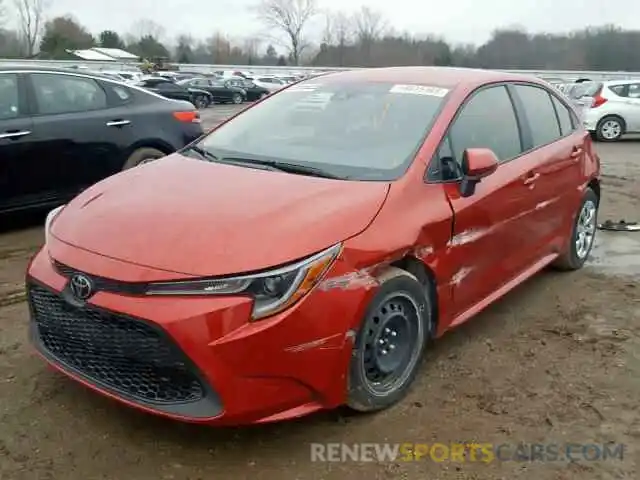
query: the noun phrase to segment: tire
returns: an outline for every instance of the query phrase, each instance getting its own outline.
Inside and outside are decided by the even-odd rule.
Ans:
[[[565,250],[559,258],[554,262],[553,267],[559,270],[569,271],[573,271],[581,269],[588,258],[594,243],[597,227],[599,200],[596,194],[591,188],[587,188],[582,201],[576,215],[569,240]],[[582,237],[586,243],[582,243],[583,247],[579,249],[579,238]]]
[[[197,95],[194,99],[194,106],[199,109],[204,109],[208,107],[210,103],[208,98],[206,96],[202,95]]]
[[[237,93],[232,96],[232,103],[237,104],[242,104],[244,101],[244,99],[242,95],[238,93]]]
[[[430,299],[425,296],[424,287],[415,277],[406,271],[398,268],[391,268],[382,280],[382,284],[369,305],[356,338],[349,368],[349,375],[346,405],[353,410],[360,412],[371,412],[385,409],[399,402],[408,392],[419,369],[431,331],[431,316]]]
[[[150,161],[164,157],[166,153],[154,148],[144,147],[136,150],[130,155],[124,165],[123,170],[127,170],[137,166],[144,163],[148,163]]]
[[[265,98],[270,95],[267,93],[263,93],[259,95],[259,98],[260,100]]]
[[[598,122],[596,129],[596,136],[599,142],[614,142],[620,140],[625,130],[625,123],[622,118],[615,116],[606,116]]]

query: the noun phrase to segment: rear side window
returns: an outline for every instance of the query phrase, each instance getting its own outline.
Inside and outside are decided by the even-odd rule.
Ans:
[[[20,113],[19,108],[19,97],[18,78],[17,74],[0,74],[0,120],[12,119],[18,117]]]
[[[562,136],[550,94],[545,90],[539,87],[520,85],[514,85],[514,88],[523,105],[526,117],[530,126],[534,148],[548,144],[556,140]]]
[[[614,93],[619,96],[627,97],[625,96],[627,96],[625,92],[626,88],[626,85],[615,85],[613,86],[609,86],[608,88]]]
[[[568,135],[573,132],[574,128],[573,116],[570,110],[559,100],[555,96],[551,95],[552,101],[558,116],[562,136]]]
[[[116,95],[122,102],[126,102],[131,98],[131,94],[127,88],[120,85],[111,85],[112,90],[113,90]]]
[[[107,99],[105,91],[93,79],[69,75],[51,74],[38,74],[31,74],[31,76],[40,114],[55,114],[79,112],[101,109],[107,107]]]
[[[465,105],[449,131],[455,160],[460,164],[464,150],[468,148],[488,148],[492,150],[501,162],[510,160],[522,153],[520,134],[514,108],[506,87],[500,86],[484,89],[474,95]]]
[[[628,96],[629,98],[638,99],[640,98],[640,83],[636,83],[632,84],[629,84],[628,92]]]

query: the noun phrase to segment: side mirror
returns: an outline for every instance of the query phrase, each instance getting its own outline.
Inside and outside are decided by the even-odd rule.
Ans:
[[[465,150],[463,154],[462,165],[463,178],[461,184],[461,196],[468,197],[474,194],[476,185],[484,178],[494,173],[498,167],[498,158],[492,150],[484,148],[470,148]]]

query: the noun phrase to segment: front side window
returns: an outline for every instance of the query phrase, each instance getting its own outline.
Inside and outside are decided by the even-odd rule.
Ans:
[[[393,180],[404,173],[424,139],[437,115],[448,90],[434,87],[367,82],[347,83],[328,80],[324,82],[306,82],[282,91],[227,122],[202,140],[201,147],[218,157],[247,157],[273,160],[320,168],[337,176],[360,180]]]
[[[39,73],[31,75],[40,114],[52,114],[81,112],[107,108],[107,99],[105,91],[93,79],[68,75]]]
[[[470,148],[487,148],[492,150],[501,162],[507,161],[521,154],[522,150],[520,133],[512,101],[505,86],[497,86],[484,89],[476,93],[463,107],[459,115],[454,121],[449,132],[453,154],[456,162],[461,165],[464,150]]]

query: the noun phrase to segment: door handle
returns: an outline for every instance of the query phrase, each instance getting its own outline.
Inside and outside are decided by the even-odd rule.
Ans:
[[[531,173],[527,174],[523,181],[524,186],[525,185],[530,185],[537,181],[541,174],[537,173],[529,172]]]
[[[111,121],[107,123],[106,122],[106,126],[113,127],[118,126],[122,126],[129,125],[131,122],[127,120],[117,120],[115,121]]]
[[[575,159],[579,158],[582,154],[583,153],[583,149],[580,147],[574,146],[576,147],[573,147],[570,157],[573,159]]]
[[[31,131],[10,131],[12,132],[8,132],[0,134],[0,139],[4,139],[7,138],[9,139],[22,137],[31,134]]]

